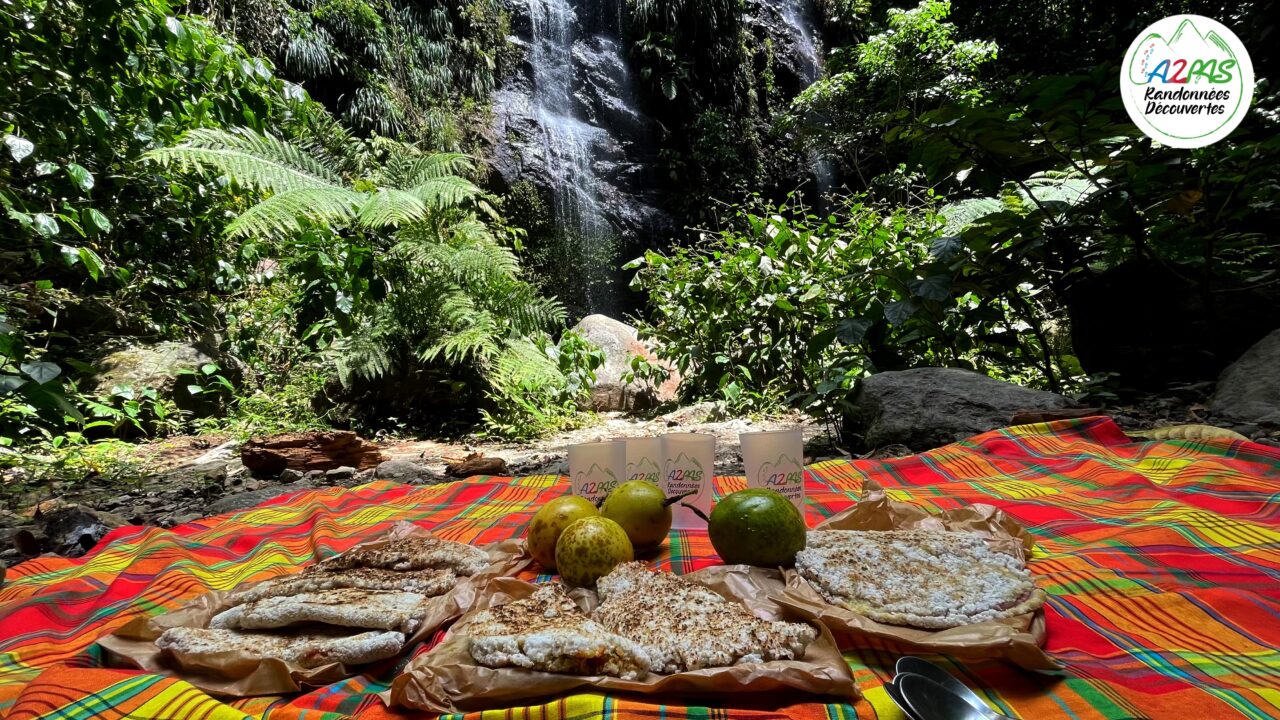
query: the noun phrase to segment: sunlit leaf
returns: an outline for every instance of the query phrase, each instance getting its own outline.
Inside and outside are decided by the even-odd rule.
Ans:
[[[34,144],[29,140],[10,134],[4,135],[4,142],[14,160],[20,162],[34,152]]]
[[[98,280],[104,267],[102,259],[91,249],[87,247],[80,247],[78,250],[78,257],[90,275],[94,280]]]
[[[105,214],[94,208],[86,208],[83,213],[86,223],[101,233],[109,233],[112,228],[112,224]]]
[[[57,377],[61,372],[59,366],[51,362],[45,361],[37,361],[20,364],[20,370],[38,384],[43,384]]]
[[[94,187],[95,183],[94,177],[87,169],[80,165],[75,163],[69,163],[66,167],[66,171],[68,175],[77,186],[83,191],[88,192]]]
[[[44,213],[38,213],[32,216],[32,224],[39,234],[45,237],[51,237],[55,236],[59,233],[60,228],[56,220],[51,216]]]

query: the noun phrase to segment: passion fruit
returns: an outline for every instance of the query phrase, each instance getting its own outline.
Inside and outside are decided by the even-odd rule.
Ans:
[[[596,581],[613,570],[617,565],[634,559],[633,547],[626,533],[619,524],[605,517],[596,516],[582,518],[569,525],[561,534],[556,546],[556,564],[563,580],[570,585],[581,587],[593,587]]]
[[[548,571],[556,571],[555,555],[557,543],[564,529],[579,519],[599,515],[596,508],[588,499],[575,495],[568,495],[548,501],[534,516],[527,531],[526,545],[533,558]]]
[[[608,494],[600,508],[601,516],[614,520],[624,529],[636,552],[641,553],[658,547],[667,537],[671,527],[673,515],[670,506],[685,496],[667,497],[657,485],[647,481],[635,480],[622,483]]]
[[[802,517],[790,500],[774,490],[762,488],[751,488],[733,493],[721,499],[714,508],[708,520],[708,533],[713,546],[725,564],[744,564],[762,567],[788,567],[794,565],[796,553],[805,548],[807,528]]]

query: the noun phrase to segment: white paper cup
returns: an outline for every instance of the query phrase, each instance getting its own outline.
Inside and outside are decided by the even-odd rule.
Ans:
[[[715,439],[713,435],[697,433],[673,433],[662,436],[662,446],[664,462],[664,475],[661,487],[665,494],[670,497],[692,491],[696,493],[673,506],[673,527],[678,529],[705,528],[707,524],[681,503],[692,505],[709,515],[711,508],[715,454]]]
[[[801,429],[742,433],[739,437],[748,487],[773,489],[788,498],[804,516],[804,487],[803,438]]]
[[[621,441],[604,441],[571,445],[568,449],[569,472],[574,494],[584,497],[594,503],[598,503],[622,481],[626,468],[626,444]]]
[[[664,458],[662,452],[662,439],[658,437],[629,437],[624,440],[626,447],[626,480],[640,480],[650,482],[661,487],[663,475]]]

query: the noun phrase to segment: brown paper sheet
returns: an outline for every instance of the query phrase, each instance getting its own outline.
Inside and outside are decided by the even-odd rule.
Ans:
[[[509,578],[491,580],[481,600],[457,623],[438,646],[414,659],[383,696],[389,703],[439,713],[452,713],[529,704],[576,691],[656,696],[664,703],[678,697],[724,705],[791,704],[796,691],[847,701],[859,697],[853,678],[829,631],[819,625],[820,634],[801,660],[768,662],[706,669],[669,675],[650,674],[635,682],[607,676],[581,676],[508,668],[494,669],[478,665],[470,654],[464,626],[478,610],[526,597],[535,591],[536,585]],[[785,587],[779,571],[743,566],[714,566],[686,575],[729,599],[741,602],[763,619],[799,621],[800,617],[769,599]],[[587,611],[599,601],[592,591],[577,590],[570,594]]]
[[[786,570],[786,589],[772,598],[781,605],[830,629],[841,648],[867,647],[869,638],[874,638],[876,647],[886,647],[904,653],[943,653],[967,661],[999,659],[1027,669],[1052,670],[1062,667],[1041,649],[1045,636],[1045,620],[1043,610],[995,621],[990,621],[937,631],[880,623],[845,608],[832,605],[794,570]],[[967,505],[935,515],[917,506],[888,499],[882,487],[871,481],[864,483],[862,500],[849,509],[824,520],[814,529],[861,530],[907,530],[963,531],[984,535],[992,549],[1026,560],[1034,543],[1034,537],[1021,525],[998,508],[984,504]]]
[[[260,659],[233,652],[203,656],[199,660],[184,664],[169,651],[162,651],[153,643],[165,630],[174,627],[207,627],[211,618],[230,607],[227,598],[230,592],[214,591],[196,598],[178,609],[158,616],[136,618],[111,635],[97,641],[107,651],[110,664],[179,677],[212,694],[239,697],[291,694],[309,687],[318,687],[352,676],[356,671],[338,662],[309,669],[274,659]],[[429,599],[420,626],[405,643],[406,651],[470,609],[487,583],[494,578],[516,574],[530,562],[523,554],[518,540],[509,540],[484,547],[492,562],[485,570],[469,578],[460,578],[458,584],[444,595]],[[359,545],[363,547],[376,547],[403,537],[432,535],[424,529],[407,522],[401,522],[392,527],[384,537]],[[381,664],[396,662],[390,659]]]

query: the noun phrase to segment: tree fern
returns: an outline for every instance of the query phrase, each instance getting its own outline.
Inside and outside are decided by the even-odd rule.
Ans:
[[[199,129],[188,132],[182,144],[149,152],[145,157],[165,165],[177,165],[186,169],[198,168],[216,171],[242,186],[261,191],[281,192],[307,187],[328,187],[344,185],[342,178],[300,147],[278,139],[269,134],[258,134],[248,129],[232,130]]]
[[[305,187],[278,193],[252,206],[229,224],[226,229],[228,237],[241,237],[281,238],[302,231],[307,224],[321,224],[341,227],[350,223],[366,200],[364,195],[341,187]]]
[[[248,131],[193,130],[176,146],[152,152],[148,158],[164,165],[208,170],[265,195],[226,226],[228,237],[279,240],[322,226],[329,231],[320,235],[336,243],[359,243],[372,259],[374,276],[340,292],[347,306],[338,305],[348,332],[329,348],[339,377],[348,384],[357,379],[376,380],[414,362],[470,365],[490,383],[490,392],[501,399],[510,387],[556,386],[558,370],[540,346],[531,341],[564,324],[565,308],[522,279],[519,259],[492,228],[502,221],[482,189],[458,174],[472,171],[472,159],[457,153],[427,154],[388,138],[357,139],[341,125],[319,117],[306,140],[294,143]],[[324,248],[322,268],[341,266],[348,250]],[[507,404],[528,413],[534,395],[523,390]],[[313,292],[329,294],[340,285],[313,281]],[[318,304],[335,304],[331,296]]]
[[[430,178],[413,187],[408,191],[424,202],[435,207],[440,208],[457,205],[481,195],[481,189],[464,178],[450,175],[443,175],[438,177]]]
[[[411,193],[393,188],[383,188],[372,193],[360,208],[358,218],[363,227],[371,228],[395,227],[426,218],[429,212],[427,204]]]

